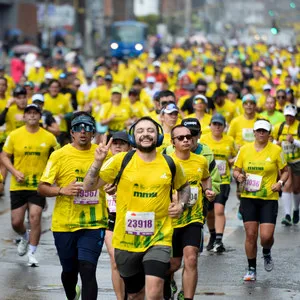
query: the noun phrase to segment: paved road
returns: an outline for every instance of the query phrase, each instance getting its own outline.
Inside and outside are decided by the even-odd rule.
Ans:
[[[237,201],[232,192],[228,202],[226,213],[228,217],[224,243],[228,251],[221,255],[212,254],[205,251],[200,255],[199,270],[199,279],[195,299],[261,299],[265,300],[300,299],[300,226],[294,226],[290,228],[284,228],[279,221],[276,230],[276,238],[273,256],[275,263],[275,268],[270,274],[264,271],[260,247],[258,257],[258,280],[254,283],[244,283],[242,279],[247,263],[244,251],[244,232],[242,224],[236,217]],[[54,201],[49,199],[49,210],[44,214],[42,228],[43,232],[37,255],[40,262],[40,268],[31,268],[26,266],[26,257],[17,256],[15,241],[16,235],[12,230],[10,224],[10,218],[8,190],[0,200],[0,300],[24,299],[29,300],[66,300],[60,280],[61,269],[54,245],[52,235],[50,231],[51,213]],[[99,289],[99,299],[111,300],[115,298],[110,277],[109,256],[104,248],[98,266],[97,276]],[[181,281],[180,272],[177,272],[176,277],[179,287]],[[208,237],[206,232],[206,243]]]

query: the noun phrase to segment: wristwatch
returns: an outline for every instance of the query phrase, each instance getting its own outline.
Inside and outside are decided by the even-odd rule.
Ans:
[[[284,182],[283,180],[282,180],[277,181],[281,184],[281,187],[283,187],[285,183]]]

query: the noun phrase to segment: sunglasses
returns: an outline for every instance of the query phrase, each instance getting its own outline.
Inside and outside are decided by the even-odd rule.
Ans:
[[[172,138],[174,139],[172,140],[177,139],[180,141],[184,141],[185,137],[187,140],[191,140],[192,139],[192,135],[190,134],[186,135],[180,135]]]
[[[78,124],[80,125],[75,125],[72,127],[72,131],[75,132],[81,132],[82,130],[83,128],[85,132],[92,132],[94,131],[94,127],[92,125],[84,124]]]
[[[277,99],[285,99],[287,97],[283,96],[277,96]]]
[[[164,101],[162,102],[161,103],[162,108],[163,107],[168,105],[171,104],[175,104],[175,102],[171,101]]]
[[[203,104],[206,104],[204,100],[200,99],[197,99],[192,102],[195,104],[201,104],[199,103]]]

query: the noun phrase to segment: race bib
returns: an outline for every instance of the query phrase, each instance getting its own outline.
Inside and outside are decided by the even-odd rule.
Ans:
[[[154,234],[155,228],[155,216],[154,212],[136,212],[128,211],[126,214],[125,220],[126,224],[126,233],[139,236],[139,235],[146,236],[150,236]]]
[[[108,202],[108,208],[110,213],[115,213],[116,211],[116,195],[112,195],[106,194],[107,204]]]
[[[226,174],[226,161],[222,160],[215,160],[216,162],[217,167],[221,176]]]
[[[255,192],[259,190],[260,190],[262,180],[262,176],[258,175],[251,174],[247,174],[246,182],[245,183],[245,187],[244,187],[246,191],[251,192]]]
[[[254,137],[253,128],[243,128],[242,131],[242,136],[243,140],[250,142],[254,141]]]
[[[195,204],[198,199],[199,191],[198,187],[191,187],[190,190],[191,192],[190,197],[189,206],[193,206]]]
[[[92,191],[87,191],[81,190],[74,198],[74,204],[79,204],[84,205],[88,204],[91,205],[98,204],[99,202],[99,192],[98,190]]]
[[[282,144],[282,148],[284,153],[286,154],[293,153],[295,150],[295,145],[292,144],[292,143],[285,141],[283,141]]]
[[[55,115],[53,116],[57,124],[60,125],[61,123],[61,118],[59,116]]]

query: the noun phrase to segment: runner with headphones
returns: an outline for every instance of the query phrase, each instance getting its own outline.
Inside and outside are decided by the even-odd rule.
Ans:
[[[77,285],[78,277],[79,272],[82,284],[82,300],[92,300],[97,299],[98,289],[96,278],[96,270],[98,261],[104,241],[105,231],[108,221],[106,201],[103,189],[93,189],[93,191],[82,190],[83,180],[94,158],[94,153],[97,147],[97,145],[91,143],[95,133],[95,119],[85,112],[79,112],[74,114],[71,124],[71,129],[72,143],[66,145],[60,149],[52,153],[49,159],[40,182],[38,190],[40,194],[49,197],[56,197],[56,201],[52,219],[52,227],[55,243],[62,268],[61,279],[68,299],[79,299],[80,295],[80,289]]]
[[[131,159],[123,170],[122,175],[117,186],[117,199],[116,220],[113,238],[113,246],[115,250],[115,258],[118,269],[124,281],[129,298],[144,299],[145,295],[147,299],[162,299],[165,276],[170,266],[170,261],[173,229],[172,218],[179,217],[190,199],[190,187],[180,165],[175,161],[176,172],[173,179],[171,170],[164,156],[155,150],[163,143],[163,131],[160,125],[149,117],[143,117],[132,126],[129,131],[129,141],[136,150],[133,154]],[[113,183],[122,165],[126,153],[120,153],[115,155],[102,165],[110,148],[111,140],[107,145],[100,143],[95,153],[95,159],[84,180],[84,190],[94,190],[108,183]],[[170,193],[172,186],[172,180],[174,189],[178,191],[178,202],[171,202]]]

